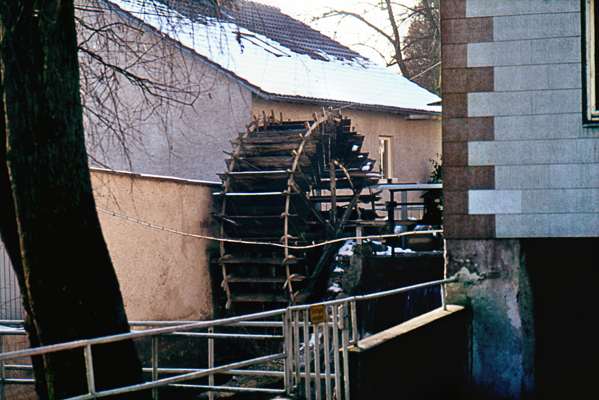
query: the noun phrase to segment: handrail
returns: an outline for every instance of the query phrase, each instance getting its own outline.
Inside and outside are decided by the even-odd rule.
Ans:
[[[277,309],[270,311],[250,314],[242,316],[206,321],[202,321],[135,332],[120,334],[97,338],[80,340],[29,349],[10,352],[0,354],[0,361],[22,357],[27,357],[65,350],[69,350],[82,347],[89,345],[105,344],[120,341],[158,335],[219,326],[226,326],[245,321],[275,316],[285,315],[286,309]],[[403,293],[429,287],[442,285],[458,281],[458,276],[445,279],[433,281],[364,295],[359,295],[327,301],[303,305],[291,306],[287,308],[292,311],[303,310],[307,310],[314,306],[331,305],[336,305],[354,301],[361,301],[374,299]],[[153,321],[152,324],[156,323],[158,321]]]
[[[2,361],[14,358],[36,356],[59,351],[70,350],[87,346],[112,343],[120,341],[129,340],[151,336],[172,333],[179,331],[190,331],[188,330],[231,325],[237,322],[280,315],[285,314],[285,308],[269,311],[215,320],[194,322],[187,324],[169,327],[150,329],[142,331],[125,333],[90,339],[84,339],[58,344],[39,347],[31,349],[21,350],[0,354],[0,361]]]
[[[298,305],[289,307],[289,309],[294,311],[301,310],[307,310],[314,306],[319,306],[336,305],[354,301],[361,301],[374,299],[403,293],[429,287],[442,285],[444,284],[457,282],[459,278],[457,277],[452,277],[446,279],[427,282],[421,284],[417,284],[400,288],[394,289],[363,295],[359,295],[321,302],[305,305]]]
[[[213,392],[224,390],[229,387],[214,385],[214,374],[243,375],[257,375],[261,371],[245,371],[244,368],[280,359],[284,360],[283,371],[262,371],[269,375],[283,378],[284,385],[283,389],[273,389],[268,392],[292,394],[301,380],[305,380],[306,397],[310,398],[310,382],[313,381],[317,400],[321,399],[321,380],[323,381],[327,400],[333,399],[333,388],[338,399],[349,400],[348,347],[359,340],[356,302],[371,300],[440,285],[442,308],[446,307],[444,299],[445,284],[459,281],[460,277],[456,275],[448,278],[393,289],[310,304],[291,306],[286,308],[209,321],[133,321],[130,326],[161,326],[156,328],[97,338],[80,340],[30,349],[0,353],[0,367],[1,371],[31,369],[31,366],[6,364],[5,360],[36,356],[66,350],[82,348],[85,356],[88,392],[67,400],[86,400],[151,389],[153,399],[158,399],[158,387],[176,386],[208,390],[209,398],[213,398]],[[92,346],[146,337],[152,337],[152,368],[144,368],[144,372],[152,372],[152,381],[99,391],[95,385]],[[169,335],[208,338],[209,345],[208,368],[162,368],[157,365],[157,338],[162,335]],[[220,366],[214,366],[214,339],[238,338],[267,340],[274,339],[283,341],[283,352],[261,356]],[[218,327],[252,327],[283,328],[281,333],[216,333],[213,328]],[[0,379],[0,399],[4,384],[32,384],[33,379],[8,379],[3,373]],[[208,376],[208,385],[180,384],[184,382]],[[24,332],[21,328],[8,327],[3,332],[0,328],[0,339],[17,331]],[[0,324],[18,326],[22,321],[0,320]],[[324,347],[324,372],[320,363],[321,341]],[[281,321],[255,321],[270,317],[280,317]],[[310,368],[310,352],[314,352],[314,372]],[[300,363],[300,351],[304,351],[305,363],[303,369]],[[321,315],[316,322],[312,321],[312,312]],[[195,329],[208,329],[208,332],[188,332]],[[241,391],[260,391],[261,389],[246,388]],[[176,375],[162,378],[158,375]],[[330,349],[340,348],[339,352]],[[333,356],[331,361],[329,351]]]

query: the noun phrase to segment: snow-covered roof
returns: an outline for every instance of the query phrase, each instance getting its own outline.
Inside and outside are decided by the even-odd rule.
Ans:
[[[282,13],[278,9],[243,0],[236,0],[236,4],[241,4],[243,12],[234,7],[225,8],[219,16],[206,12],[208,8],[202,0],[107,0],[172,39],[193,50],[199,55],[244,81],[259,94],[291,100],[314,100],[338,106],[343,104],[379,108],[386,108],[419,112],[441,112],[441,106],[429,104],[441,101],[439,97],[398,74],[361,56],[300,22]]]

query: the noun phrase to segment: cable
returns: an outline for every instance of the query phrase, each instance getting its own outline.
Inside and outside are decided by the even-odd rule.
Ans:
[[[442,230],[415,231],[389,234],[362,236],[353,236],[334,239],[308,245],[298,246],[290,245],[286,246],[282,244],[270,242],[252,241],[237,239],[222,238],[213,236],[196,234],[180,231],[170,228],[145,221],[137,218],[122,214],[109,210],[97,207],[97,210],[102,213],[150,228],[155,230],[167,232],[182,236],[219,242],[242,244],[261,246],[269,246],[281,248],[287,248],[295,250],[304,250],[316,248],[349,240],[365,240],[391,238],[396,238],[406,236],[414,236],[430,234],[443,234]]]

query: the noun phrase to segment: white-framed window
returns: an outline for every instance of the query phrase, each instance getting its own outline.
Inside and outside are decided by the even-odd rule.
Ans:
[[[385,179],[393,177],[393,167],[392,144],[392,137],[386,136],[379,136],[379,164],[381,175]]]
[[[586,49],[585,58],[585,74],[584,79],[585,83],[585,119],[589,122],[599,122],[599,50],[597,47],[599,44],[599,0],[585,0],[586,7],[585,12],[585,24],[584,47]]]

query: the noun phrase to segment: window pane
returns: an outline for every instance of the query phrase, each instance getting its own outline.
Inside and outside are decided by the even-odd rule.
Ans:
[[[385,145],[384,150],[385,154],[385,158],[386,166],[385,164],[386,177],[391,177],[392,173],[391,175],[390,157],[389,140],[386,140],[384,141]]]
[[[384,137],[379,137],[379,166],[381,174],[383,178],[388,178],[392,176],[391,153],[391,142],[390,138]]]

